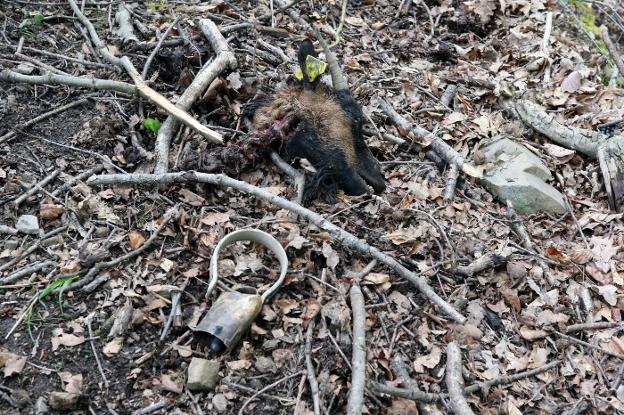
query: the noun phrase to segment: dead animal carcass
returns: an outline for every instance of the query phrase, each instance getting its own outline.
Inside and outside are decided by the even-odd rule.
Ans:
[[[330,202],[334,202],[337,191],[341,188],[347,195],[359,195],[367,193],[369,184],[377,194],[385,190],[385,179],[379,164],[364,141],[362,133],[362,109],[349,90],[335,57],[317,32],[324,50],[333,83],[333,89],[322,83],[318,65],[323,63],[318,60],[312,42],[306,38],[299,46],[298,57],[300,79],[292,80],[288,86],[270,97],[254,101],[246,107],[245,114],[253,120],[254,129],[249,136],[249,146],[255,154],[275,150],[289,162],[299,159],[307,159],[317,172],[306,185],[305,200],[310,200],[320,196]]]

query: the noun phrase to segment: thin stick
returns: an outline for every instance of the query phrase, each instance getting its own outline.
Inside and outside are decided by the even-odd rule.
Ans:
[[[186,278],[179,291],[172,294],[171,309],[169,316],[160,336],[160,341],[163,342],[167,335],[175,317],[178,313],[179,303],[183,293],[187,286],[191,278]]]
[[[240,415],[244,414],[244,410],[251,401],[261,394],[269,390],[283,382],[295,377],[305,374],[305,371],[300,371],[282,378],[275,382],[274,382],[258,391],[253,395],[243,404],[238,413]]]
[[[543,84],[545,88],[550,81],[551,67],[549,53],[549,41],[552,29],[553,12],[547,12],[543,39],[542,44],[542,52],[544,53],[546,61],[546,66],[544,74]]]
[[[26,257],[36,250],[39,246],[40,248],[41,242],[57,234],[66,230],[68,226],[62,226],[55,229],[43,235],[39,240],[34,243],[28,248],[16,257],[10,261],[0,266],[0,272],[1,272],[11,267],[17,263],[22,259]]]
[[[167,28],[150,54],[145,62],[144,67],[142,73],[142,77],[144,80],[147,79],[148,72],[152,62],[154,58],[160,49],[164,41],[172,29],[178,21],[177,17]]]
[[[89,340],[94,356],[96,360],[99,371],[104,382],[105,388],[109,389],[109,383],[104,372],[99,356],[95,346],[94,339],[95,337],[91,326],[92,320],[94,316],[93,312],[87,316],[86,321],[87,326],[90,339]]]
[[[467,394],[472,393],[495,386],[504,385],[542,373],[560,365],[562,361],[554,361],[541,367],[506,376],[500,377],[483,382],[476,383],[465,388],[464,392]]]
[[[195,172],[178,172],[165,174],[124,174],[103,175],[92,177],[87,183],[91,185],[128,184],[168,184],[184,182],[195,182],[208,183],[223,187],[230,187],[245,193],[250,194],[282,208],[295,212],[319,227],[326,230],[336,238],[342,244],[358,251],[366,256],[370,256],[394,270],[401,276],[409,281],[426,297],[441,309],[444,313],[455,321],[461,324],[465,321],[465,317],[458,312],[454,307],[438,295],[422,276],[416,275],[393,258],[341,228],[328,221],[320,215],[292,202],[245,182],[233,179],[223,174],[211,174]]]
[[[591,349],[597,350],[609,356],[624,360],[624,355],[619,353],[613,352],[609,350],[604,348],[565,334],[555,330],[554,329],[553,333],[560,337],[565,339],[571,342],[579,344]]]
[[[25,83],[37,85],[65,85],[98,90],[110,90],[134,95],[138,92],[138,88],[134,85],[124,82],[93,78],[86,78],[53,74],[52,73],[38,76],[26,75],[8,70],[3,70],[0,74],[0,80],[18,83]]]
[[[301,204],[303,199],[305,188],[305,175],[294,168],[280,157],[275,151],[272,151],[270,155],[271,160],[292,179],[296,189],[296,196],[294,200],[297,204]]]
[[[95,174],[97,174],[104,170],[104,165],[98,165],[76,176],[71,177],[68,181],[50,193],[53,196],[57,196],[63,192],[71,187],[78,182],[87,178]]]
[[[621,322],[595,322],[591,323],[582,323],[571,325],[566,327],[565,332],[568,333],[572,333],[580,331],[591,330],[599,330],[615,328],[619,326],[623,326]]]
[[[307,373],[307,377],[310,384],[310,390],[312,395],[315,415],[320,415],[320,410],[321,404],[319,394],[319,387],[314,368],[311,356],[311,347],[314,328],[315,326],[315,318],[309,321],[308,327],[306,332],[305,355]]]
[[[61,170],[55,170],[40,181],[32,185],[30,189],[23,194],[14,201],[15,206],[19,206],[22,203],[29,197],[35,194],[46,185],[52,181],[57,177]]]
[[[609,33],[607,26],[602,25],[601,28],[601,32],[603,40],[621,75],[624,76],[624,63],[615,46],[610,38]]]
[[[139,410],[132,412],[132,415],[146,415],[157,411],[163,408],[168,408],[172,405],[170,402],[166,401],[161,401],[148,406]]]
[[[464,395],[464,384],[462,372],[462,366],[461,351],[457,343],[452,342],[447,345],[446,381],[446,383],[450,399],[450,405],[454,414],[459,415],[474,415]]]
[[[362,411],[366,378],[366,313],[364,299],[358,282],[355,281],[350,290],[350,296],[353,318],[353,333],[352,356],[352,377],[346,413],[350,415],[359,415]]]
[[[178,213],[177,207],[174,206],[167,211],[163,216],[162,222],[145,243],[135,250],[113,260],[96,263],[84,277],[72,283],[69,288],[73,289],[81,287],[89,283],[100,270],[112,267],[137,256],[140,254],[152,245],[161,232],[172,218],[177,217]]]
[[[102,56],[111,63],[124,69],[132,79],[139,94],[160,107],[186,125],[192,128],[214,143],[221,144],[223,140],[222,135],[202,125],[198,121],[185,111],[177,107],[156,91],[147,85],[129,59],[125,56],[120,58],[113,55],[109,50],[105,43],[100,39],[94,26],[91,22],[80,10],[77,6],[74,0],[68,0],[71,7],[80,22],[87,28],[90,38]]]
[[[90,100],[86,97],[85,99],[81,99],[59,107],[38,116],[18,126],[12,128],[12,131],[10,131],[1,137],[0,138],[0,144],[15,136],[16,132],[27,128],[38,123],[43,120],[77,106],[84,104]]]
[[[204,65],[176,103],[176,107],[182,111],[188,111],[206,88],[223,72],[228,69],[234,70],[237,66],[237,62],[225,39],[213,22],[207,19],[202,19],[199,23],[200,28],[205,36],[209,41],[213,49],[216,54],[216,58]],[[178,126],[178,121],[176,117],[168,117],[162,125],[158,132],[154,149],[156,158],[155,173],[166,173],[169,168],[169,151],[172,138]]]
[[[11,274],[6,277],[0,279],[0,284],[5,284],[14,282],[25,276],[41,270],[49,269],[57,266],[59,264],[54,261],[43,261],[36,264],[30,265],[20,269]]]

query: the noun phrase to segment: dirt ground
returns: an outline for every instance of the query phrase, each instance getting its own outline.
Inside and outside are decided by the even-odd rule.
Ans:
[[[387,188],[383,195],[338,196],[335,205],[316,199],[308,207],[426,278],[435,291],[468,318],[465,324],[456,324],[393,270],[379,263],[362,281],[366,310],[367,381],[409,389],[391,361],[399,359],[418,390],[438,395],[446,393],[445,370],[447,343],[460,344],[466,386],[559,363],[547,371],[466,394],[471,409],[477,414],[624,414],[624,335],[622,323],[624,275],[624,214],[610,211],[597,161],[555,145],[517,120],[500,105],[500,85],[505,82],[545,106],[552,116],[568,125],[616,133],[624,116],[622,84],[596,29],[606,23],[617,46],[624,52],[624,9],[618,1],[595,2],[534,0],[348,1],[311,1],[298,1],[290,10],[321,29],[336,53],[355,97],[364,108],[368,147],[383,167]],[[122,92],[89,90],[65,85],[34,85],[0,80],[0,138],[15,130],[8,140],[0,139],[0,224],[13,229],[22,215],[36,215],[40,232],[27,235],[0,228],[0,403],[1,414],[61,413],[92,414],[186,414],[241,413],[268,414],[314,414],[313,394],[320,400],[320,414],[345,413],[351,385],[352,330],[349,287],[371,259],[339,243],[330,233],[267,202],[230,189],[193,183],[157,186],[89,186],[85,181],[60,189],[71,178],[96,167],[109,174],[153,171],[155,134],[143,120],[166,120],[167,114],[147,100]],[[114,54],[128,56],[140,72],[163,33],[178,19],[147,71],[151,86],[175,103],[204,63],[216,57],[198,27],[198,19],[210,19],[221,28],[252,21],[257,25],[225,33],[239,68],[221,74],[189,113],[224,136],[225,147],[212,144],[186,126],[176,134],[170,150],[170,171],[194,170],[227,174],[291,200],[296,194],[290,178],[268,159],[249,161],[238,150],[249,129],[241,114],[249,101],[280,89],[295,70],[297,44],[313,33],[275,3],[273,23],[269,1],[155,1],[129,4],[136,40],[121,41],[116,20],[121,1],[88,0],[79,5]],[[229,353],[216,354],[197,342],[189,330],[215,300],[204,298],[212,249],[225,234],[240,228],[258,228],[276,237],[285,248],[290,262],[286,282],[261,313],[241,344]],[[462,176],[452,202],[442,198],[447,176],[418,149],[386,140],[387,135],[409,140],[416,137],[393,125],[379,106],[383,98],[411,122],[437,134],[468,160],[477,159],[480,145],[503,133],[537,153],[554,175],[551,184],[567,196],[572,210],[560,216],[540,212],[510,220],[505,204],[494,199],[475,178]],[[68,75],[132,82],[129,76],[97,54],[89,36],[66,1],[4,1],[0,5],[0,69],[44,76],[50,67]],[[224,281],[266,289],[277,276],[277,261],[261,249],[239,243],[223,256]],[[371,382],[365,390],[363,414],[431,414],[452,412],[445,395],[431,406],[377,391]],[[216,389],[190,392],[186,386],[187,369],[193,357],[219,361]],[[510,253],[504,264],[462,277],[453,270],[493,251]],[[100,285],[75,286],[93,267],[138,250],[156,231],[157,237],[138,256],[99,270]],[[305,345],[309,321],[315,321],[309,354],[320,391],[313,393],[308,382]],[[85,98],[85,102],[22,129],[22,124],[50,110]],[[164,339],[160,340],[179,287],[184,287],[178,312]],[[15,200],[36,183],[57,170],[57,176],[16,206]],[[528,250],[514,229],[519,222],[526,228],[535,250]],[[459,87],[448,107],[439,101],[450,83]],[[542,45],[548,12],[553,22],[547,50]],[[175,205],[179,214],[163,224],[163,216]],[[592,323],[578,331],[566,331],[579,323]],[[6,279],[25,269],[19,278]]]

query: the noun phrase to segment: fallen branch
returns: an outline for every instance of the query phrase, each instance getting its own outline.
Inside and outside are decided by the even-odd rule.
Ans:
[[[551,271],[548,265],[538,254],[534,248],[533,243],[522,221],[516,213],[511,202],[507,200],[507,216],[511,221],[512,227],[517,235],[520,237],[523,247],[529,252],[533,254],[538,255],[537,260],[538,264],[542,269],[545,276],[551,286],[558,286],[559,283]]]
[[[215,59],[205,64],[178,100],[175,106],[181,111],[188,111],[206,88],[223,72],[228,69],[232,70],[237,67],[237,62],[235,56],[230,50],[226,41],[216,25],[211,21],[207,19],[201,19],[199,25],[201,30],[208,40],[216,55]],[[172,138],[178,126],[178,118],[169,116],[165,121],[160,128],[156,140],[155,147],[156,163],[154,171],[158,174],[167,172],[169,165],[169,150]]]
[[[124,56],[120,58],[115,56],[111,53],[106,45],[99,37],[95,28],[91,22],[79,9],[74,0],[68,0],[69,4],[79,20],[86,28],[93,43],[103,57],[112,64],[124,69],[132,79],[139,94],[165,110],[172,116],[191,128],[198,132],[211,141],[220,144],[223,140],[220,134],[204,126],[189,114],[177,107],[156,91],[147,85],[128,57]]]
[[[296,189],[296,196],[294,202],[301,204],[303,199],[305,187],[305,174],[300,172],[285,161],[275,151],[271,151],[270,157],[273,162],[277,166],[287,174],[291,178]]]
[[[607,48],[617,67],[620,74],[624,77],[624,63],[621,57],[611,39],[609,33],[607,26],[602,25],[600,29],[601,29],[601,33],[603,41],[604,41]]]
[[[541,367],[525,371],[511,375],[502,376],[491,380],[476,383],[469,386],[464,389],[465,394],[474,393],[480,391],[485,391],[494,386],[505,385],[545,372],[560,365],[562,361],[554,361]],[[446,394],[427,393],[416,390],[400,388],[382,384],[377,382],[368,382],[369,386],[376,392],[421,402],[435,402],[450,397]]]
[[[69,287],[69,289],[74,289],[82,287],[90,283],[93,279],[101,270],[109,268],[119,264],[137,256],[151,246],[164,228],[173,217],[177,217],[178,211],[176,207],[172,207],[163,216],[162,222],[145,242],[145,243],[136,249],[122,256],[110,261],[96,263],[87,273],[84,277],[72,283]]]
[[[611,137],[598,132],[577,127],[571,127],[561,124],[548,114],[543,107],[531,101],[521,99],[515,100],[511,91],[505,91],[503,103],[522,121],[528,126],[560,145],[577,151],[599,161],[600,167],[608,197],[609,208],[616,211],[624,208],[624,135],[618,135]]]
[[[364,299],[358,281],[354,281],[350,289],[350,296],[353,319],[352,352],[352,376],[346,413],[350,415],[358,415],[362,413],[363,400],[366,377],[366,313]]]
[[[446,379],[446,383],[449,395],[450,405],[454,414],[459,415],[474,415],[464,395],[464,382],[462,372],[462,364],[461,351],[456,342],[450,342],[447,346]]]
[[[94,311],[87,316],[85,320],[88,330],[89,336],[89,340],[92,350],[94,356],[96,360],[97,366],[104,383],[105,388],[108,389],[109,387],[109,382],[105,375],[99,355],[96,349],[93,330],[91,325],[94,315]]]
[[[6,284],[14,282],[18,280],[23,277],[42,270],[50,269],[59,265],[54,261],[43,261],[41,262],[24,267],[5,277],[0,279],[0,284]]]
[[[432,133],[421,127],[411,124],[403,117],[396,112],[389,103],[382,99],[379,99],[382,109],[388,116],[392,122],[404,130],[414,134],[422,139],[419,144],[425,147],[430,146],[433,151],[450,166],[455,165],[457,169],[473,177],[480,177],[478,171],[472,166],[464,161],[463,157],[442,139]],[[444,192],[445,197],[452,197],[457,181],[457,177],[453,171],[450,179],[447,183],[447,187]]]
[[[453,306],[439,296],[431,287],[423,277],[417,275],[406,268],[393,258],[341,228],[328,221],[320,215],[292,202],[245,182],[233,179],[223,174],[212,174],[193,172],[179,172],[164,174],[116,174],[95,176],[88,180],[88,185],[133,184],[147,184],[151,185],[196,182],[211,184],[222,187],[231,187],[244,193],[253,195],[277,206],[295,212],[319,227],[326,230],[341,243],[367,256],[372,257],[395,271],[410,282],[428,299],[456,322],[462,324],[466,319]]]
[[[503,252],[489,252],[484,255],[476,259],[476,260],[465,266],[460,266],[450,269],[449,272],[464,277],[470,277],[484,270],[494,268],[507,263],[511,253]]]
[[[310,390],[313,399],[314,413],[316,415],[320,415],[320,410],[321,404],[319,394],[319,387],[311,357],[311,346],[315,324],[315,319],[310,319],[306,333],[305,354],[307,377],[310,384]]]
[[[14,203],[16,207],[22,203],[29,197],[39,192],[39,190],[52,181],[59,175],[60,171],[59,170],[55,170],[40,181],[34,184],[23,194],[16,199]]]
[[[138,88],[134,85],[124,82],[93,78],[85,78],[74,76],[68,76],[49,73],[50,74],[36,76],[32,75],[25,75],[8,70],[3,70],[0,73],[0,80],[17,83],[26,83],[36,85],[63,85],[100,90],[107,90],[120,92],[134,95],[138,93]]]

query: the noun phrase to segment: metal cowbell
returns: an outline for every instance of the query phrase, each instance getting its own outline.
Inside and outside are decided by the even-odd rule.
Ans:
[[[195,336],[198,341],[217,353],[234,348],[249,329],[261,310],[264,303],[282,285],[288,266],[288,261],[285,251],[279,242],[269,234],[256,229],[243,229],[229,234],[218,243],[210,262],[210,278],[206,295],[208,297],[216,285],[218,277],[218,257],[222,248],[237,241],[253,241],[261,244],[274,253],[280,262],[280,275],[276,282],[266,291],[261,296],[255,289],[246,287],[240,289],[223,292],[212,305],[204,317],[194,329]]]

